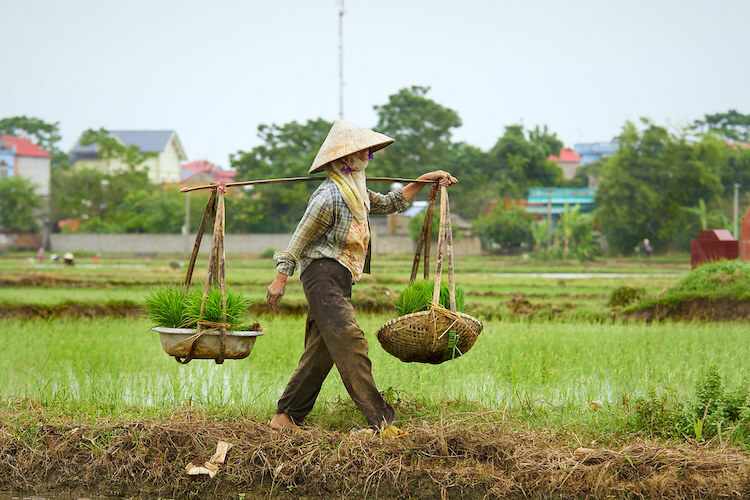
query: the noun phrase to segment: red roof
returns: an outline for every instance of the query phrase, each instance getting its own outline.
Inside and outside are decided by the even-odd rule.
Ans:
[[[34,157],[51,157],[50,153],[47,152],[27,139],[19,137],[6,135],[2,135],[1,137],[5,144],[11,147],[15,146],[16,156]]]
[[[214,164],[207,160],[196,160],[182,165],[182,182],[190,182],[192,177],[196,176],[199,173],[203,173],[210,174],[214,181],[218,181],[223,183],[232,182],[235,180],[236,172],[231,170],[222,170]]]
[[[206,160],[197,160],[192,162],[183,164],[181,168],[185,171],[212,172],[216,167],[214,164]]]
[[[551,162],[572,163],[578,163],[580,160],[580,155],[576,153],[572,150],[567,148],[562,148],[560,152],[560,158],[554,155],[550,155],[547,160]]]

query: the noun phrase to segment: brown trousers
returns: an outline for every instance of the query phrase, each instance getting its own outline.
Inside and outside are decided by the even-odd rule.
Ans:
[[[363,333],[356,321],[351,301],[351,272],[337,261],[330,259],[317,259],[309,265],[301,276],[303,287],[309,306],[306,324],[305,348],[298,365],[278,403],[277,413],[286,413],[296,424],[301,424],[312,409],[323,383],[335,363],[347,391],[372,428],[392,423],[397,418],[394,409],[385,401],[375,386],[368,354],[368,345]]]

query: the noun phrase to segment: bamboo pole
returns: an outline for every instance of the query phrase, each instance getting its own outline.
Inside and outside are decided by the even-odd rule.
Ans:
[[[210,196],[203,214],[203,216],[198,229],[194,246],[189,263],[184,284],[184,290],[187,292],[191,282],[195,264],[203,235],[208,219],[214,217],[216,197],[216,191],[214,190]]]
[[[268,184],[294,182],[308,182],[323,181],[327,177],[294,177],[292,178],[284,178],[256,180],[233,182],[224,184],[227,187]],[[440,182],[437,180],[424,180],[400,178],[382,177],[369,177],[365,180],[375,182],[396,182],[433,184]],[[217,183],[189,187],[183,187],[180,191],[185,193],[197,190],[216,188]]]
[[[219,235],[215,242],[216,246],[217,259],[216,263],[217,267],[218,283],[221,294],[221,311],[222,311],[220,331],[220,351],[215,363],[222,364],[224,360],[227,329],[224,325],[227,320],[227,300],[226,287],[225,244],[225,212],[224,195],[220,192],[218,195],[217,212],[215,220],[215,225],[219,227],[215,233]]]
[[[450,204],[449,200],[446,200],[447,211],[446,209],[447,250],[447,254],[449,275],[449,291],[450,309],[453,313],[457,311],[455,292],[455,288],[453,250],[453,236],[450,218]]]
[[[425,249],[425,247],[429,248],[428,240],[431,238],[432,218],[434,207],[434,199],[431,198],[428,206],[418,240],[409,282],[411,283],[415,280],[418,270],[419,265],[423,252],[427,255],[430,251]],[[425,265],[428,266],[428,257],[425,257]],[[425,267],[425,273],[428,273],[427,267]],[[425,274],[425,279],[427,279],[429,275]]]
[[[446,230],[447,194],[447,189],[445,186],[441,186],[440,207],[440,226],[438,238],[438,242],[436,260],[436,273],[433,296],[433,302],[437,304],[439,302],[441,283],[443,249],[445,240]]]

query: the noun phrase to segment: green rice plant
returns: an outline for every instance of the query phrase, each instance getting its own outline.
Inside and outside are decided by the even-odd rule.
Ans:
[[[426,280],[416,280],[405,288],[396,300],[397,315],[401,316],[417,312],[429,310],[433,296],[434,286],[434,281]],[[457,311],[463,312],[465,305],[465,289],[461,286],[457,285],[455,290]],[[440,297],[439,301],[441,306],[445,307],[446,309],[450,308],[449,289],[447,283],[441,283]]]
[[[175,285],[165,284],[152,289],[145,298],[145,308],[148,316],[154,325],[161,327],[176,328],[184,326],[187,322],[187,318],[185,312],[186,295],[181,287]]]
[[[202,291],[197,289],[192,290],[188,295],[186,303],[186,316],[188,319],[189,328],[194,328],[198,321],[223,322],[221,302],[221,292],[219,288],[211,285],[206,302],[206,306],[203,314],[201,316],[200,311],[202,299]],[[229,330],[236,330],[247,322],[245,320],[248,308],[252,305],[242,292],[227,288],[226,313],[226,322],[230,325]]]

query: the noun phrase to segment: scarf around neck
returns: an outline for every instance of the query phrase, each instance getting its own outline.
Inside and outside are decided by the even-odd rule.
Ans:
[[[367,192],[365,170],[368,164],[368,160],[360,160],[356,153],[347,156],[329,163],[326,169],[328,176],[338,187],[347,206],[351,211],[356,219],[362,223],[366,222],[370,207],[370,203],[369,196]]]

